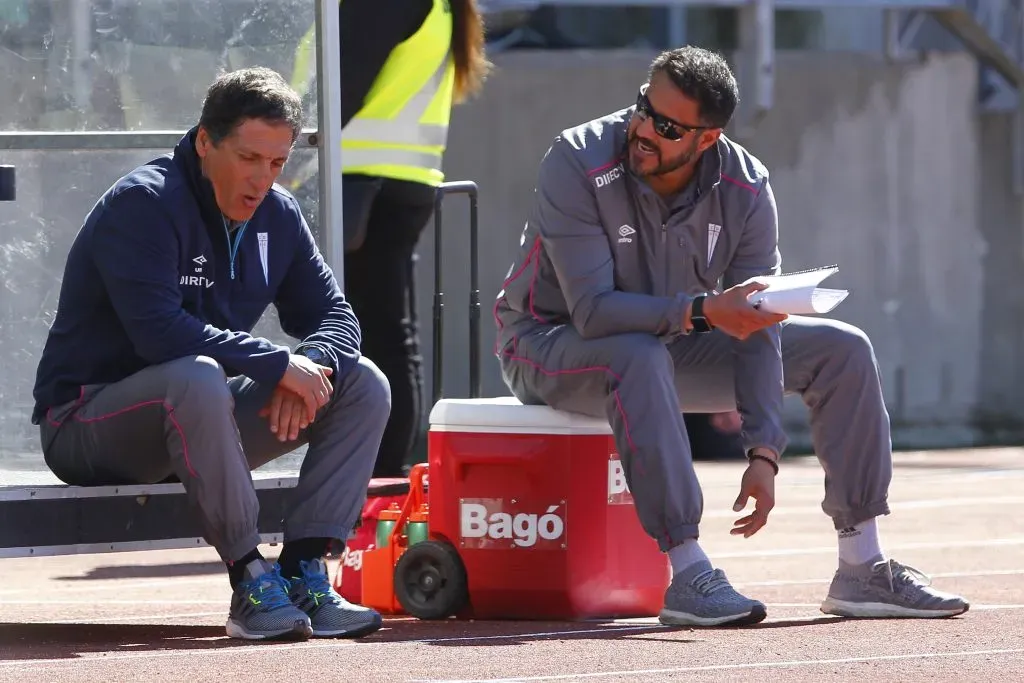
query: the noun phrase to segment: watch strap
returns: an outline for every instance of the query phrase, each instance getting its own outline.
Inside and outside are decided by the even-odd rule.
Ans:
[[[701,294],[694,298],[691,305],[691,322],[694,332],[700,334],[710,332],[713,328],[705,317],[703,307],[706,300],[706,295]]]

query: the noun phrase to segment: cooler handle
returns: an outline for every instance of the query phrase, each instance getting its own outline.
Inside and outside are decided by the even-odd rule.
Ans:
[[[474,465],[503,466],[514,466],[522,468],[525,472],[535,472],[539,469],[531,465],[542,456],[539,450],[537,454],[529,453],[525,455],[521,453],[515,455],[474,453],[465,455],[449,456],[447,467],[451,467],[454,471],[456,480],[462,480],[464,476],[464,469],[468,466]]]

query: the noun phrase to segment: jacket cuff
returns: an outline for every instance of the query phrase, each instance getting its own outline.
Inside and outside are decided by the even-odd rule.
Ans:
[[[332,382],[339,372],[338,364],[332,351],[319,344],[302,342],[295,349],[296,354],[301,355],[319,364],[328,366],[333,370],[330,378]]]
[[[688,332],[683,325],[683,319],[687,309],[694,297],[688,295],[680,292],[669,305],[666,315],[668,326],[668,334],[673,335],[681,334],[686,336]]]

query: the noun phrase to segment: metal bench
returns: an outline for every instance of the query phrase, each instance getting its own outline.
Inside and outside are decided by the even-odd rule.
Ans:
[[[185,548],[206,546],[197,518],[189,508],[184,488],[180,483],[116,486],[82,487],[65,485],[48,471],[0,471],[0,558]],[[263,543],[280,543],[282,539],[282,522],[286,497],[298,480],[298,470],[266,470],[262,468],[252,473],[260,508],[258,527]]]

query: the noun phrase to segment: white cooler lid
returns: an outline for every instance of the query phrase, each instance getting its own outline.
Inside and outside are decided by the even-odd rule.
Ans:
[[[513,396],[470,399],[442,399],[435,404],[429,415],[430,429],[434,431],[456,431],[502,433],[583,434],[612,434],[607,420],[564,411],[558,411],[546,406],[524,405]]]

